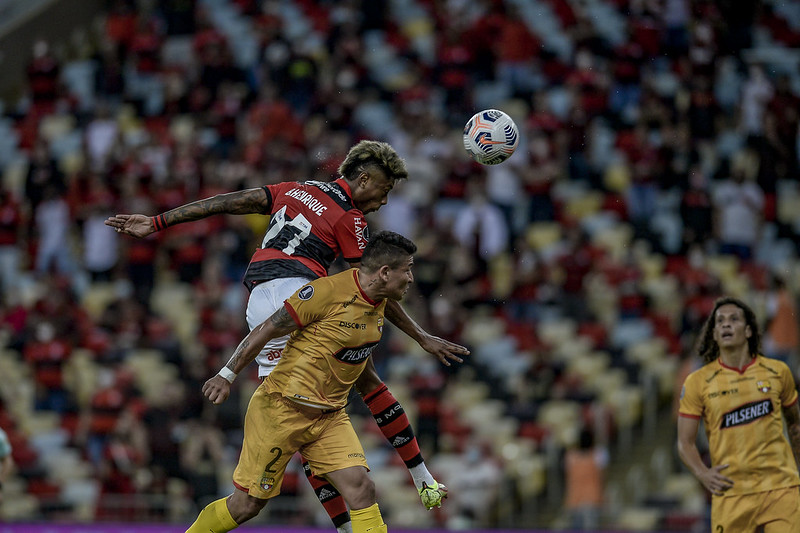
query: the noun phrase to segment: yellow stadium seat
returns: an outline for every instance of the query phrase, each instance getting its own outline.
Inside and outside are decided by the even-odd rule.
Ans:
[[[539,424],[549,429],[554,438],[561,446],[566,447],[571,445],[577,442],[580,426],[580,407],[577,402],[561,400],[551,400],[542,405],[539,411],[538,420]]]
[[[526,233],[526,239],[529,245],[536,251],[542,251],[558,243],[562,238],[562,228],[557,222],[535,222],[528,226]]]
[[[661,511],[653,508],[635,507],[628,507],[621,511],[617,521],[616,526],[627,531],[644,531],[648,532],[655,531],[661,518]]]
[[[706,257],[706,269],[710,272],[724,283],[731,280],[737,276],[739,265],[739,261],[737,257],[732,255],[710,255]]]
[[[568,199],[565,206],[565,213],[572,219],[580,220],[586,217],[594,214],[598,212],[602,206],[604,198],[602,193],[598,191],[586,191],[586,192]]]
[[[566,318],[560,318],[562,319],[545,321],[539,323],[537,329],[537,335],[542,341],[551,346],[556,347],[571,341],[576,338],[577,326],[574,320]]]
[[[594,244],[604,249],[617,261],[622,261],[627,254],[630,248],[633,235],[633,229],[628,224],[617,224],[616,226],[599,231],[593,236],[592,240]]]
[[[81,307],[87,311],[93,320],[98,320],[107,307],[116,297],[116,291],[113,283],[104,283],[96,282],[91,284],[82,296]]]

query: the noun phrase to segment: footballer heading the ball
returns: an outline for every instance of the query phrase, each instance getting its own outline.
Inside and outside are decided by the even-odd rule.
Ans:
[[[479,112],[472,116],[464,127],[463,140],[466,151],[477,162],[484,165],[495,165],[503,162],[513,154],[519,142],[519,135],[517,127],[513,120],[505,112],[495,109],[488,109]]]

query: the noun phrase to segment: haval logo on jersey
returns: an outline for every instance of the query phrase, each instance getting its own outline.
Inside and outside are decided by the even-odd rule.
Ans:
[[[355,218],[354,223],[355,235],[357,240],[357,244],[360,250],[363,250],[366,246],[369,238],[368,233],[368,229],[362,218]]]

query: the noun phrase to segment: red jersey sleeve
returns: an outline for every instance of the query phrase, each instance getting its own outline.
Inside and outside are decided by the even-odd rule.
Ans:
[[[344,259],[349,262],[360,262],[363,251],[368,241],[368,229],[366,219],[362,213],[356,210],[350,210],[345,213],[336,224],[334,228],[335,237],[341,248],[341,253]]]

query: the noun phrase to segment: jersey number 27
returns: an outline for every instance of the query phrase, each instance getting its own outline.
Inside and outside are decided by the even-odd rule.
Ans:
[[[286,214],[287,207],[283,206],[282,208],[272,215],[268,229],[262,242],[262,248],[277,248],[287,255],[292,255],[297,247],[311,232],[312,225],[302,214],[298,214],[294,219],[287,219]],[[279,243],[287,241],[283,248],[279,248]],[[285,228],[289,234],[282,232]],[[294,234],[292,238],[288,238],[292,234]],[[274,243],[273,240],[279,241]]]

